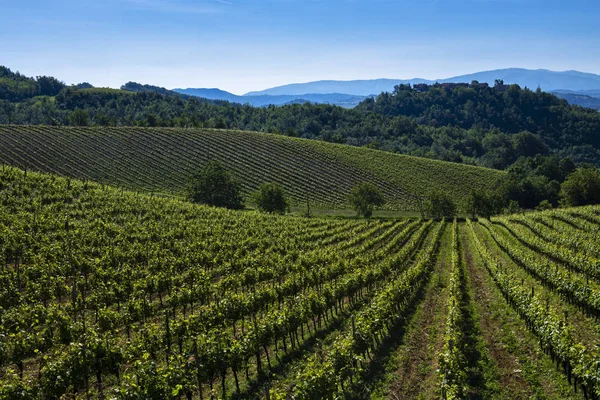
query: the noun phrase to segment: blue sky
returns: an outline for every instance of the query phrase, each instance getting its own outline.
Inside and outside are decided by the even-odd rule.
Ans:
[[[238,94],[284,84],[324,79],[424,78],[433,79],[492,69],[514,67],[566,70],[573,69],[600,74],[600,3],[596,0],[370,0],[62,0],[30,0],[16,1],[0,0],[0,64],[30,76],[51,75],[70,83],[88,81],[96,86],[118,87],[129,80],[167,87],[218,87]]]

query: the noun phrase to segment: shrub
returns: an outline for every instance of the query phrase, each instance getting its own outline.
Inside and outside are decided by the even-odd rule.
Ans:
[[[258,191],[254,192],[253,198],[255,203],[259,209],[266,212],[283,214],[289,210],[289,205],[283,188],[278,183],[265,183],[260,186]]]
[[[540,204],[534,209],[537,211],[541,211],[548,210],[553,208],[552,204],[547,200],[544,200],[540,202]]]

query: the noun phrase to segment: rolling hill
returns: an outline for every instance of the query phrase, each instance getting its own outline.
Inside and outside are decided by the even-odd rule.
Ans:
[[[103,128],[28,126],[6,126],[0,126],[0,162],[17,167],[95,181],[132,189],[182,195],[188,179],[206,160],[217,159],[224,163],[241,182],[245,193],[248,194],[264,182],[277,182],[283,185],[295,205],[303,204],[309,198],[313,206],[336,209],[348,208],[346,197],[353,185],[367,181],[375,183],[386,196],[388,209],[414,211],[418,208],[413,195],[424,195],[433,188],[447,191],[459,202],[463,201],[473,188],[490,188],[505,176],[503,172],[477,167],[401,155],[375,150],[274,135],[239,131],[159,128]]]

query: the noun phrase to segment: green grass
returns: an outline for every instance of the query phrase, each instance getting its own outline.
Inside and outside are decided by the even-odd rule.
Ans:
[[[303,207],[308,196],[312,208],[328,210],[348,209],[347,194],[354,185],[361,182],[372,182],[382,190],[387,201],[386,210],[418,211],[413,194],[423,195],[433,188],[441,189],[451,194],[458,203],[462,203],[473,188],[491,188],[505,176],[503,172],[494,170],[396,154],[369,149],[261,133],[224,130],[181,129],[165,128],[101,128],[30,126],[0,126],[0,162],[22,168],[100,182],[135,190],[181,196],[184,192],[187,180],[206,160],[217,159],[224,163],[241,182],[246,196],[264,182],[277,182],[284,186],[295,207]]]

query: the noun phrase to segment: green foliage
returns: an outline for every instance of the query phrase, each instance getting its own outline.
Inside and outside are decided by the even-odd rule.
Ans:
[[[65,84],[59,81],[53,77],[44,76],[40,76],[36,78],[39,87],[40,95],[45,96],[56,96],[65,86]]]
[[[500,85],[496,88],[488,88],[475,85],[468,87],[461,86],[449,88],[434,84],[424,91],[413,90],[408,87],[397,87],[392,94],[383,93],[375,99],[367,99],[355,109],[388,117],[403,116],[417,119],[421,125],[437,127],[451,127],[463,129],[439,136],[440,129],[433,135],[424,132],[419,140],[429,140],[430,146],[422,142],[421,148],[430,147],[432,153],[439,155],[448,150],[459,150],[462,156],[476,156],[483,165],[504,169],[521,156],[534,156],[538,154],[548,154],[549,149],[563,149],[564,153],[579,162],[586,150],[576,146],[591,145],[594,150],[600,148],[600,138],[595,134],[600,128],[600,114],[593,110],[572,106],[552,94],[540,91],[536,92],[513,85]],[[595,150],[589,154],[599,163],[599,151]]]
[[[540,204],[534,209],[537,211],[543,211],[548,210],[553,208],[553,206],[548,200],[544,200],[540,202]]]
[[[536,135],[529,132],[521,132],[511,136],[511,139],[516,156],[529,157],[534,157],[540,155],[547,155],[549,152],[549,148],[543,141],[539,135]]]
[[[259,349],[287,351],[306,339],[297,333],[299,326],[315,333],[317,317],[327,328],[346,311],[375,294],[375,288],[390,287],[383,297],[386,314],[364,313],[356,326],[369,342],[384,332],[387,316],[406,296],[417,296],[414,288],[425,284],[433,250],[420,256],[420,267],[414,267],[406,278],[389,280],[390,274],[416,252],[431,226],[414,221],[375,222],[376,226],[359,221],[310,220],[205,207],[181,201],[147,196],[98,185],[4,167],[0,172],[0,232],[2,254],[15,268],[0,269],[0,305],[2,309],[1,344],[9,349],[10,359],[2,359],[3,373],[0,377],[0,395],[9,398],[35,398],[86,397],[87,387],[91,387],[90,397],[105,397],[97,391],[129,399],[189,398],[199,390],[224,399],[233,375],[250,367],[251,379],[261,380],[272,366]],[[35,379],[18,379],[12,368],[44,357]],[[66,266],[62,260],[68,245],[74,266]],[[215,380],[222,378],[221,393],[209,393]],[[353,347],[344,351],[355,361]],[[66,341],[57,332],[67,330]],[[401,243],[404,252],[392,251]],[[434,238],[429,245],[434,249],[438,242]],[[374,321],[377,331],[368,332]],[[412,238],[416,226],[420,236]],[[382,261],[374,266],[366,261]],[[244,320],[249,313],[253,322]]]
[[[451,219],[455,217],[457,213],[457,206],[453,199],[447,194],[438,190],[432,190],[426,198],[424,206],[426,214],[433,219],[440,219],[442,218]]]
[[[352,205],[358,216],[362,216],[369,219],[372,215],[375,207],[382,207],[385,203],[383,195],[376,185],[369,183],[360,183],[352,188],[352,190],[349,196],[349,203]]]
[[[38,96],[55,96],[67,85],[52,77],[40,76],[35,79],[24,76],[17,72],[13,72],[8,68],[0,66],[0,99],[15,102],[26,100]]]
[[[169,128],[154,129],[118,127],[98,127],[82,128],[64,127],[0,126],[0,159],[9,165],[19,165],[28,169],[70,176],[148,192],[158,192],[162,194],[187,195],[188,178],[196,174],[203,165],[212,160],[217,160],[238,179],[243,197],[248,200],[252,193],[268,178],[284,186],[291,206],[305,206],[308,196],[311,208],[350,209],[347,196],[353,186],[361,182],[371,182],[379,188],[386,200],[385,210],[419,211],[415,195],[424,196],[432,186],[451,194],[457,202],[463,203],[472,189],[490,190],[507,175],[499,171],[395,154],[358,147],[337,145],[321,141],[290,138],[282,136],[248,132]],[[106,125],[113,125],[112,115],[105,115]],[[32,148],[45,150],[33,153]]]
[[[501,212],[504,202],[500,193],[489,191],[473,190],[467,201],[466,211],[473,219],[479,216],[489,219],[493,215],[495,215]]]
[[[463,295],[463,266],[460,254],[460,248],[456,218],[452,225],[452,243],[451,268],[447,306],[446,329],[444,335],[444,346],[439,358],[442,398],[448,400],[464,398],[466,389],[468,385],[468,376],[467,361],[465,355],[466,339],[463,331],[464,327],[465,311]]]
[[[129,82],[121,90],[81,89],[88,86],[67,86],[50,77],[26,78],[5,68],[0,73],[0,123],[62,125],[74,124],[71,114],[78,108],[87,111],[90,125],[106,125],[107,115],[112,126],[147,126],[239,129],[282,134],[358,146],[367,146],[399,153],[462,163],[471,163],[499,169],[507,168],[521,156],[530,157],[559,151],[577,162],[590,162],[600,165],[600,140],[596,133],[600,128],[600,114],[593,110],[573,106],[549,93],[535,92],[512,85],[505,90],[477,86],[445,88],[440,85],[434,86],[423,92],[416,91],[408,86],[367,99],[354,109],[350,109],[322,104],[295,104],[278,107],[254,107],[221,101],[213,101],[179,94],[160,87]],[[54,96],[55,100],[41,106],[36,96]]]
[[[555,210],[481,221],[482,226],[454,221],[451,235],[444,235],[449,223],[417,220],[377,221],[314,219],[234,211],[126,191],[99,184],[3,167],[0,171],[0,248],[4,264],[0,271],[0,306],[3,312],[0,327],[0,399],[67,398],[171,399],[192,398],[252,398],[264,396],[266,387],[271,398],[353,398],[374,386],[369,372],[378,366],[378,356],[388,351],[398,332],[411,328],[411,317],[426,293],[434,269],[451,257],[442,311],[444,327],[439,331],[441,388],[450,400],[473,393],[467,352],[473,325],[464,323],[470,312],[469,270],[460,259],[465,252],[478,251],[477,261],[491,276],[479,284],[496,285],[529,329],[569,377],[585,387],[588,397],[600,395],[597,373],[600,357],[595,347],[593,316],[600,312],[600,250],[595,233],[600,225],[599,206]],[[571,307],[585,311],[574,325],[562,311]],[[572,327],[584,326],[583,336]],[[428,380],[439,373],[429,369]]]
[[[597,169],[588,167],[584,168],[579,168],[570,174],[560,187],[560,194],[562,205],[572,206],[576,206],[600,203],[600,173]]]
[[[71,125],[78,126],[88,126],[89,124],[89,117],[88,112],[82,109],[78,108],[76,108],[70,116],[71,124]]]
[[[282,186],[276,183],[263,183],[253,195],[253,199],[259,210],[267,212],[283,214],[289,211],[289,204],[284,190]]]
[[[503,211],[504,214],[509,214],[507,215],[521,213],[522,209],[519,204],[516,200],[510,200],[507,205],[506,207]]]
[[[188,196],[191,201],[218,207],[223,207],[233,209],[239,209],[243,208],[243,204],[239,185],[228,170],[218,161],[210,161],[201,167],[196,175],[191,178],[188,184]]]
[[[508,169],[508,179],[504,184],[502,190],[505,200],[516,200],[521,208],[530,209],[534,209],[541,201],[546,200],[554,206],[558,205],[560,189],[560,184],[564,181],[568,174],[572,172],[575,167],[573,162],[567,158],[562,159],[556,156],[538,156],[534,158],[521,158]]]
[[[503,294],[508,303],[516,310],[527,326],[552,355],[553,360],[560,360],[566,374],[586,387],[587,394],[600,395],[600,387],[595,372],[600,359],[592,344],[579,342],[572,333],[567,313],[548,306],[548,293],[530,289],[510,268],[506,268],[477,235],[472,222],[467,223],[477,250],[481,257],[482,263],[488,271],[497,287]],[[516,241],[507,243],[503,235],[495,233],[495,226],[488,221],[484,221],[487,229],[497,240],[502,250],[508,252],[512,260],[520,260],[516,263],[523,267],[547,286],[571,298],[574,304],[583,305],[587,310],[591,306],[596,311],[598,295],[597,289],[592,294],[589,283],[582,277],[573,277],[571,271],[567,271],[557,265],[549,267],[548,258],[541,261],[536,253],[534,257]],[[548,243],[534,235],[529,230],[519,237],[530,245],[538,242],[541,246]],[[566,246],[559,246],[556,255],[562,254]],[[592,266],[596,273],[598,267]]]

